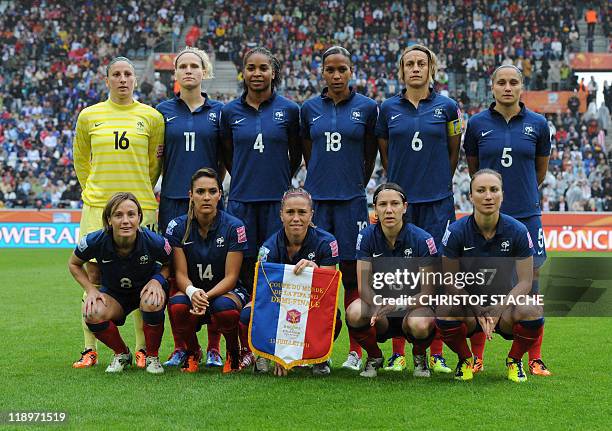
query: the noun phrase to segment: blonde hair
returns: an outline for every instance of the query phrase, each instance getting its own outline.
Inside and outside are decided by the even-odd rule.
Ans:
[[[429,83],[433,84],[438,69],[438,65],[437,56],[430,49],[423,45],[418,44],[414,44],[404,50],[401,55],[399,60],[398,67],[398,77],[400,82],[405,84],[404,73],[404,58],[406,54],[412,51],[420,51],[426,54],[428,59],[429,69]]]
[[[180,56],[187,53],[191,53],[197,56],[201,60],[203,71],[204,69],[203,78],[206,79],[210,79],[214,78],[213,67],[212,63],[207,53],[204,51],[195,47],[185,46],[176,56],[174,62],[175,71],[178,63]]]

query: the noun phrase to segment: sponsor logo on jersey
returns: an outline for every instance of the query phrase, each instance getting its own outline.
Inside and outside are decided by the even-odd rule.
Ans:
[[[146,265],[149,261],[149,257],[148,255],[144,255],[139,258],[139,264],[142,265]]]
[[[220,237],[216,239],[216,243],[218,248],[224,246],[224,237]]]
[[[430,255],[434,255],[437,254],[437,249],[433,237],[431,237],[426,240],[426,243],[428,247]]]
[[[528,123],[524,123],[523,126],[523,133],[526,135],[531,136],[535,136],[535,128],[532,124]]]
[[[363,116],[363,114],[361,110],[356,108],[353,108],[351,111],[351,117],[350,117],[352,121],[356,121],[358,122],[362,120]]]
[[[166,235],[170,235],[169,236],[173,235],[173,228],[177,226],[177,222],[175,220],[171,220],[168,225],[166,229]]]
[[[273,119],[276,121],[284,121],[286,116],[286,114],[284,110],[275,110],[273,113]]]
[[[236,229],[237,235],[237,242],[239,243],[243,243],[247,242],[247,238],[245,228],[245,226],[241,226]]]
[[[259,250],[258,256],[258,260],[262,262],[266,262],[267,261],[267,257],[270,251],[271,250],[264,246],[262,246]]]
[[[332,257],[338,257],[338,245],[337,240],[335,240],[330,243],[331,253],[332,251]]]
[[[82,252],[87,249],[88,246],[86,236],[84,236],[79,242],[77,246],[78,250]]]
[[[389,118],[392,120],[394,120],[398,117],[402,115],[401,113],[393,115]]]

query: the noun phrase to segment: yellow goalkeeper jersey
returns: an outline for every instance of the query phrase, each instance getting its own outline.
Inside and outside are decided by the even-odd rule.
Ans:
[[[153,192],[153,188],[160,174],[161,165],[157,155],[158,147],[164,144],[164,123],[162,114],[150,106],[135,101],[129,105],[119,105],[109,99],[82,110],[78,117],[73,149],[74,167],[82,189],[82,201],[89,206],[102,207],[114,193],[125,191],[133,192],[144,209],[156,209],[158,205]]]

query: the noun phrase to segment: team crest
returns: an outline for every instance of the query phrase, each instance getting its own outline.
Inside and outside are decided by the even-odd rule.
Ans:
[[[296,324],[300,322],[301,318],[301,312],[295,309],[291,310],[287,311],[286,317],[286,321],[292,324]]]
[[[526,135],[530,136],[534,136],[535,134],[535,127],[532,125],[528,123],[524,123],[523,126],[523,133]]]
[[[145,131],[145,125],[143,121],[142,120],[138,120],[136,124],[136,131],[139,133],[144,133]]]
[[[139,264],[142,265],[146,265],[149,261],[149,257],[148,255],[144,255],[139,258]]]
[[[436,107],[435,107],[433,111],[433,117],[436,118],[444,118],[444,108],[440,106]]]
[[[316,253],[312,252],[308,254],[308,260],[314,261],[315,255],[315,254]]]
[[[362,121],[363,117],[363,114],[361,110],[356,108],[353,108],[351,111],[351,120],[357,122]]]
[[[412,257],[412,253],[413,253],[411,248],[409,248],[404,250],[404,256],[407,258]]]
[[[275,110],[273,114],[273,119],[280,122],[285,120],[286,114],[284,110]]]
[[[209,112],[209,113],[208,117],[211,122],[216,123],[217,121],[217,113],[215,112]]]
[[[220,237],[216,239],[216,243],[218,248],[224,246],[224,237]]]
[[[510,240],[504,240],[501,244],[500,252],[506,252],[510,251]]]

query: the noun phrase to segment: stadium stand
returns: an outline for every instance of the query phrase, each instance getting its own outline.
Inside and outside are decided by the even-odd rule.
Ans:
[[[279,91],[300,103],[321,90],[321,83],[317,77],[323,50],[332,44],[341,44],[352,52],[354,65],[354,85],[356,89],[380,102],[402,88],[397,79],[397,55],[406,44],[424,42],[440,55],[436,89],[458,100],[466,118],[486,107],[490,100],[487,78],[498,64],[514,64],[523,70],[527,90],[573,90],[581,88],[570,68],[570,54],[588,50],[588,43],[611,50],[611,16],[605,1],[593,2],[598,18],[592,33],[587,33],[585,14],[588,5],[580,1],[520,1],[449,0],[405,2],[393,1],[362,2],[333,0],[316,3],[301,0],[213,2],[205,10],[198,2],[153,0],[148,2],[30,1],[0,2],[0,127],[0,207],[79,207],[80,189],[73,170],[71,149],[74,125],[79,110],[105,97],[104,66],[112,56],[121,54],[146,62],[154,51],[166,51],[186,43],[199,46],[236,65],[236,81],[240,86],[240,59],[247,48],[262,44],[277,54],[283,65],[283,83]],[[583,116],[571,104],[566,111],[548,115],[554,145],[548,174],[541,191],[544,210],[575,211],[612,211],[611,145],[605,141],[610,130],[611,92],[609,85],[604,90],[605,101],[599,106],[591,104]],[[138,99],[152,104],[171,92],[153,73],[143,77]],[[462,162],[454,178],[456,209],[469,210],[467,170]],[[386,178],[383,170],[378,165],[368,191]],[[295,185],[302,184],[306,173],[303,167],[293,180]],[[227,102],[233,94],[211,94],[216,98]]]

